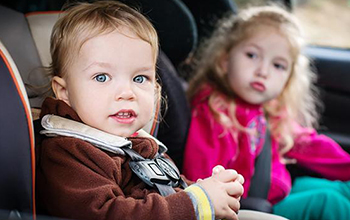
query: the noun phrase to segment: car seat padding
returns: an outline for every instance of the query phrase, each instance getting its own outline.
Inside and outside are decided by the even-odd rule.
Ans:
[[[34,132],[27,95],[17,69],[12,60],[9,54],[0,41],[0,91],[1,95],[0,122],[0,159],[2,166],[0,166],[0,209],[15,210],[22,212],[30,213],[35,215],[35,190],[34,185],[35,181],[34,177],[35,171],[34,144]]]

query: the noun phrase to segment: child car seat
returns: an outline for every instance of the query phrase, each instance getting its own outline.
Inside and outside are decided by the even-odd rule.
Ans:
[[[0,219],[15,218],[26,216],[35,216],[35,198],[34,177],[35,169],[34,146],[34,140],[33,127],[28,98],[20,76],[16,67],[10,55],[0,40],[0,89],[1,97],[0,120],[0,159],[1,163],[0,170],[0,210]]]
[[[228,14],[237,14],[237,7],[234,1],[230,0],[203,0],[199,5],[197,1],[189,0],[182,0],[190,10],[194,17],[198,30],[198,41],[199,43],[204,39],[210,36],[215,28],[217,21],[223,17]]]
[[[139,8],[140,8],[142,13],[147,17],[148,17],[156,29],[159,36],[161,50],[167,55],[176,69],[188,56],[192,52],[194,51],[197,44],[197,27],[194,19],[190,11],[182,1],[178,0],[166,0],[168,1],[160,0],[120,0],[126,4]]]
[[[157,138],[168,147],[168,153],[174,161],[181,172],[183,160],[183,154],[188,132],[191,116],[190,108],[186,98],[185,91],[183,86],[184,82],[182,78],[178,76],[174,66],[163,52],[160,52],[158,63],[159,71],[158,73],[160,77],[162,86],[162,96],[167,98],[167,109],[163,108],[161,114],[162,115],[158,131]]]

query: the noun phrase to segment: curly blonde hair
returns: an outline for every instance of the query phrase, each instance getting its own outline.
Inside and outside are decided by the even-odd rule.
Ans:
[[[196,58],[193,62],[195,76],[190,80],[188,91],[188,95],[190,100],[203,88],[203,85],[208,85],[213,88],[213,92],[209,95],[209,106],[217,121],[236,137],[238,131],[249,132],[249,130],[240,125],[235,115],[235,95],[232,90],[226,77],[227,73],[221,68],[220,61],[230,50],[251,37],[259,30],[261,26],[267,26],[275,28],[281,35],[286,37],[290,45],[293,62],[290,76],[281,94],[276,98],[263,105],[268,121],[268,125],[274,138],[279,141],[280,151],[280,155],[283,155],[291,149],[294,143],[293,128],[292,130],[293,122],[296,122],[303,126],[309,127],[313,127],[317,125],[318,115],[316,109],[317,91],[313,83],[316,79],[316,75],[311,69],[309,65],[309,59],[301,53],[304,44],[300,27],[295,17],[290,13],[278,6],[275,5],[271,6],[263,6],[251,7],[242,11],[236,15],[231,15],[225,18],[220,21],[217,29],[209,39],[202,43]],[[223,107],[227,109],[228,117],[220,111]]]

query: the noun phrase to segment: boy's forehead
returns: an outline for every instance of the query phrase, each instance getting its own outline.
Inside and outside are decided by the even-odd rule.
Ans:
[[[110,68],[114,67],[123,68],[128,65],[133,68],[156,70],[156,60],[154,56],[154,52],[152,46],[147,42],[141,39],[134,33],[126,29],[119,29],[110,32],[102,33],[92,37],[79,40],[81,41],[81,45],[74,55],[72,62],[73,66],[80,66],[79,69],[87,69],[91,66],[96,66],[104,68]]]
[[[114,32],[124,36],[131,39],[137,40],[141,40],[150,45],[153,53],[157,53],[156,48],[153,47],[150,42],[147,41],[138,36],[136,32],[130,28],[125,26],[120,25],[109,29],[103,30],[95,28],[95,30],[92,30],[87,33],[80,33],[78,37],[77,36],[76,41],[72,46],[72,51],[70,51],[74,53],[74,56],[79,56],[80,52],[84,45],[92,39],[105,35],[107,35]],[[156,61],[156,56],[155,58],[155,63]]]

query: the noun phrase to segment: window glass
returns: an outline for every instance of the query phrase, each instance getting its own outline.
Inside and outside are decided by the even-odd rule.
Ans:
[[[293,3],[293,10],[296,16],[298,17],[303,28],[308,41],[312,44],[322,46],[326,46],[346,48],[350,48],[350,0],[295,0]]]
[[[312,45],[343,48],[350,49],[350,0],[291,0],[292,9],[293,13],[297,16],[304,31],[307,42]],[[262,0],[235,0],[235,1],[239,8],[245,7],[250,4],[263,4],[272,1]]]

